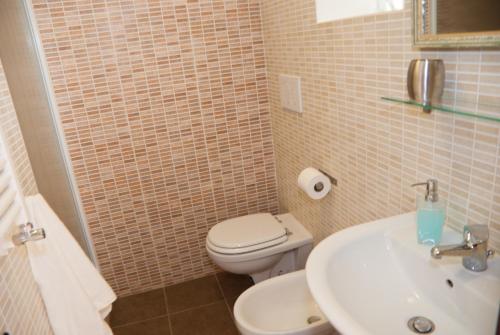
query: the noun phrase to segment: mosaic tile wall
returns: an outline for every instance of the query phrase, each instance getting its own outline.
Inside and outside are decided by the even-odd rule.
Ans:
[[[34,334],[47,335],[52,333],[46,314],[44,305],[33,277],[25,246],[12,249],[8,255],[0,257],[0,332],[8,331],[12,334]],[[21,187],[25,195],[37,194],[37,188],[13,105],[4,72],[0,61],[0,129],[13,162],[13,167]]]
[[[205,238],[209,229],[220,220],[255,212],[277,212],[277,199],[274,160],[267,91],[267,84],[259,5],[258,0],[222,0],[74,1],[68,0],[56,1],[34,0],[33,5],[78,185],[103,275],[119,295],[135,293],[205,275],[216,270],[205,252]]]
[[[500,124],[436,113],[424,115],[419,109],[383,102],[381,96],[405,96],[408,61],[414,58],[435,57],[444,59],[447,71],[446,96],[462,107],[477,108],[477,103],[497,106],[487,111],[500,118],[500,50],[463,50],[420,52],[411,46],[411,2],[405,2],[407,10],[319,24],[315,23],[315,0],[261,1],[261,5],[275,152],[277,158],[278,192],[281,211],[290,211],[312,231],[317,241],[340,229],[372,220],[414,210],[416,192],[409,185],[435,176],[440,182],[442,199],[446,199],[449,224],[458,228],[467,223],[489,224],[492,232],[491,239],[496,248],[500,249]],[[308,165],[322,168],[338,179],[339,185],[322,201],[311,201],[296,185],[297,174]],[[278,81],[279,74],[297,75],[302,78],[304,113],[300,115],[285,111],[280,107]]]

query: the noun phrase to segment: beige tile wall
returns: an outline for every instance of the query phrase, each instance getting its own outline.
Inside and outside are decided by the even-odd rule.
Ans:
[[[39,335],[52,334],[43,303],[31,271],[26,249],[24,246],[15,248],[6,256],[0,257],[0,332],[9,331],[11,335],[20,334],[35,334]],[[21,187],[25,195],[37,194],[37,188],[33,173],[12,102],[2,65],[0,61],[0,131],[10,154],[15,172]]]
[[[447,73],[446,96],[457,101],[457,105],[477,108],[476,102],[487,103],[497,107],[483,109],[500,118],[500,52],[496,50],[473,50],[420,52],[412,48],[410,1],[405,2],[407,10],[320,24],[315,23],[314,0],[261,1],[261,5],[273,131],[278,178],[280,211],[290,211],[312,231],[317,241],[336,231],[353,225],[415,209],[415,191],[408,185],[434,176],[440,181],[442,198],[447,200],[449,224],[459,227],[467,223],[489,224],[492,231],[492,243],[500,249],[500,124],[437,113],[425,116],[417,108],[407,107],[381,101],[381,95],[404,96],[407,65],[412,58],[437,57],[445,60]],[[323,201],[311,201],[296,187],[296,178],[302,169],[311,165],[326,170],[338,179],[339,184]],[[278,77],[281,73],[301,76],[305,111],[301,116],[282,110],[279,101]]]
[[[255,212],[277,212],[275,172],[259,4],[257,0],[226,0],[70,1],[50,1],[34,0],[33,4],[78,185],[103,275],[119,295],[134,293],[204,275],[216,270],[205,253],[205,236],[211,226],[223,219]]]

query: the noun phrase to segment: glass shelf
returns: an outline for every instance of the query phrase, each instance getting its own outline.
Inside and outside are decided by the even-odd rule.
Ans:
[[[441,112],[457,115],[476,118],[489,121],[500,122],[500,106],[475,104],[470,102],[450,101],[443,100],[442,104],[432,105],[428,105],[404,98],[381,97],[382,100],[419,107],[423,108],[424,112],[428,113],[434,110]]]

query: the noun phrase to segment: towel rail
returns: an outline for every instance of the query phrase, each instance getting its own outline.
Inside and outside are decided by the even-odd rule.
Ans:
[[[46,234],[44,228],[39,228],[35,229],[32,223],[26,223],[28,224],[23,224],[19,226],[21,231],[18,233],[12,236],[12,240],[15,245],[22,245],[30,241],[34,241],[44,239],[46,238]]]

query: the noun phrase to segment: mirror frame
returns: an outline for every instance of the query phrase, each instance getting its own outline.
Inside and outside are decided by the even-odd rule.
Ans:
[[[420,34],[420,28],[422,25],[421,4],[421,0],[413,0],[412,13],[413,11],[413,46],[421,48],[446,48],[469,47],[500,47],[500,31],[490,32],[459,33],[428,35]]]

